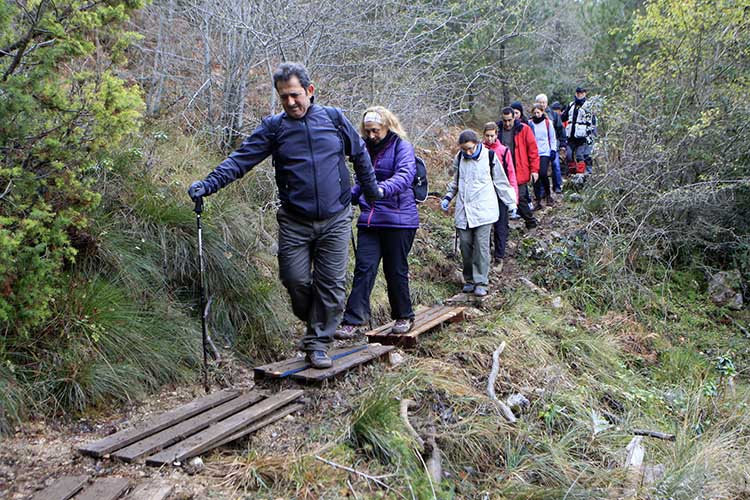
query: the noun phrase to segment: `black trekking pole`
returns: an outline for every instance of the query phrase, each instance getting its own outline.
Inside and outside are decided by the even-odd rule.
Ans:
[[[208,336],[206,320],[207,310],[206,298],[204,282],[204,265],[201,216],[203,209],[203,200],[200,196],[195,202],[195,206],[194,210],[197,216],[197,229],[198,239],[199,261],[200,291],[201,322],[202,332],[203,368],[203,384],[207,394],[210,390],[208,379],[208,354],[207,352]]]

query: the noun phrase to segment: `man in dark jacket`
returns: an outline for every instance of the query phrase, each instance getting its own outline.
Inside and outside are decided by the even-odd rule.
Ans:
[[[382,198],[382,192],[377,183],[369,155],[361,138],[339,109],[314,104],[314,89],[305,67],[297,63],[283,63],[273,73],[273,83],[285,112],[262,119],[261,123],[245,141],[203,180],[194,182],[188,192],[193,199],[212,194],[243,175],[270,155],[274,162],[280,207],[277,214],[278,226],[278,257],[280,278],[290,296],[294,314],[308,325],[302,343],[309,362],[316,368],[327,368],[333,364],[326,353],[343,314],[349,239],[352,220],[350,175],[345,160],[345,154],[353,162],[357,178],[366,197],[373,200]]]

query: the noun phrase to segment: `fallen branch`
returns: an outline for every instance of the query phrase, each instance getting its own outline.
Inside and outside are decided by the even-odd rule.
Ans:
[[[425,442],[419,435],[413,427],[410,422],[408,416],[408,409],[416,407],[416,403],[412,400],[406,399],[402,399],[400,402],[400,415],[403,421],[408,432],[414,439],[417,443],[420,449],[425,449]]]
[[[541,295],[545,296],[549,296],[551,294],[547,290],[533,283],[532,281],[525,277],[520,277],[519,279],[521,282],[523,284],[532,291]]]
[[[671,441],[675,441],[676,439],[675,435],[664,433],[657,431],[638,429],[633,429],[631,434],[638,436],[643,436],[652,437],[665,440]]]
[[[381,479],[386,477],[390,477],[392,475],[373,476],[363,472],[354,469],[325,459],[317,455],[314,455],[314,458],[333,467],[355,474],[363,478],[373,482],[383,487],[390,492],[391,488],[387,484],[380,480]],[[400,498],[406,498],[401,495],[399,493]]]
[[[513,423],[517,420],[511,409],[503,402],[497,399],[494,387],[499,371],[499,358],[501,354],[506,346],[506,342],[504,340],[497,349],[493,353],[493,365],[488,380],[487,391],[488,395],[498,406],[501,412],[508,422]]]
[[[436,443],[435,436],[435,428],[430,428],[430,435],[425,444],[424,451],[425,455],[429,455],[425,463],[426,468],[432,480],[433,484],[439,484],[442,479],[442,465],[441,452]]]

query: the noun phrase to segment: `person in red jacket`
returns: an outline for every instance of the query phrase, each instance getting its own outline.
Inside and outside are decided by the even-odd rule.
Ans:
[[[518,188],[512,156],[509,149],[504,146],[498,139],[498,127],[496,123],[492,122],[488,122],[484,126],[483,134],[484,138],[483,144],[489,149],[494,151],[496,157],[500,159],[505,173],[514,191],[516,204],[518,201]],[[502,266],[506,248],[509,231],[509,216],[516,216],[516,209],[511,214],[504,203],[500,202],[500,213],[499,218],[494,224],[494,245],[493,260],[495,264]]]
[[[525,222],[526,228],[530,229],[537,226],[537,221],[531,212],[528,182],[536,182],[539,175],[539,159],[538,150],[534,134],[529,126],[514,118],[513,108],[507,107],[502,110],[502,124],[500,138],[501,143],[511,151],[516,173],[516,178],[519,190],[518,211]]]

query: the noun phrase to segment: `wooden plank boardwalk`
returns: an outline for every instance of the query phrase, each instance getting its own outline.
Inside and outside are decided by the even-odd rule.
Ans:
[[[300,390],[287,390],[271,395],[264,391],[255,390],[250,392],[222,391],[198,399],[179,408],[154,416],[150,420],[79,448],[82,454],[98,456],[109,456],[127,462],[143,461],[154,466],[182,460],[205,452],[251,433],[303,407],[299,400],[304,392]],[[74,482],[70,480],[70,488],[74,488]]]
[[[333,361],[333,367],[326,369],[315,369],[301,356],[257,367],[254,370],[256,380],[261,379],[281,379],[288,378],[302,382],[319,382],[346,371],[352,368],[369,362],[382,356],[394,348],[390,346],[382,346],[374,344],[351,346],[332,350],[328,353]]]
[[[411,330],[405,334],[392,334],[391,330],[395,322],[391,322],[365,333],[369,342],[374,342],[386,345],[399,346],[408,348],[416,346],[420,335],[430,331],[440,325],[447,322],[455,322],[463,320],[464,307],[449,305],[438,305],[432,307],[419,309],[416,313],[414,323]]]

